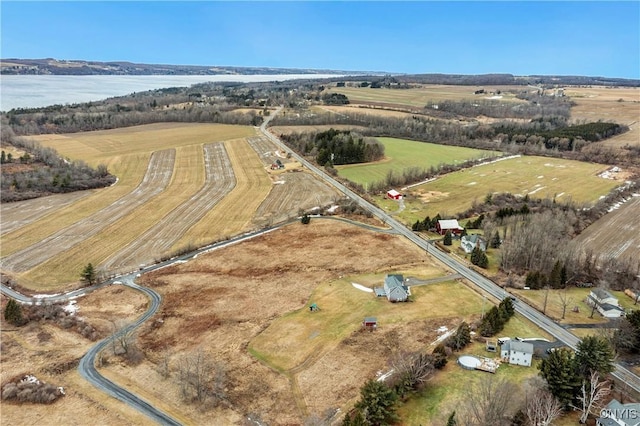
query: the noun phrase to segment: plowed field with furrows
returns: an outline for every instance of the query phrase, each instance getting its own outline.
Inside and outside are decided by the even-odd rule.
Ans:
[[[125,247],[101,266],[106,270],[122,269],[126,270],[153,261],[160,255],[165,254],[182,235],[192,226],[196,223],[226,195],[235,187],[236,179],[229,158],[223,144],[218,142],[204,146],[205,183],[202,188],[184,203],[180,204],[152,227],[141,235],[133,242]]]
[[[198,246],[248,230],[255,211],[268,194],[271,187],[271,181],[265,172],[264,167],[257,154],[245,139],[238,139],[223,142],[237,180],[235,188],[201,219],[196,225],[192,226],[171,249],[176,250],[189,246]]]
[[[298,215],[299,210],[308,211],[313,208],[328,205],[341,195],[337,191],[315,177],[305,172],[290,172],[278,175],[278,181],[274,182],[273,187],[266,199],[261,203],[256,212],[254,223],[262,226],[280,222]]]
[[[595,253],[599,256],[598,261],[603,262],[610,258],[623,259],[628,259],[633,262],[640,258],[640,224],[637,219],[640,211],[640,197],[636,196],[622,205],[618,209],[611,211],[584,230],[575,240],[581,249]]]
[[[131,192],[107,207],[45,238],[39,242],[14,253],[2,259],[2,267],[10,271],[19,272],[27,271],[53,257],[57,254],[74,246],[91,236],[96,234],[109,225],[145,203],[154,196],[163,191],[169,183],[172,174],[175,157],[175,149],[154,152],[148,165],[147,171],[141,183]]]

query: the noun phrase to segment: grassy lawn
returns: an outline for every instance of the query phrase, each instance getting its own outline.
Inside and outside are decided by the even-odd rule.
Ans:
[[[592,309],[585,301],[591,290],[587,288],[568,287],[566,291],[567,297],[572,302],[568,304],[565,314],[565,319],[560,321],[561,323],[572,324],[579,324],[600,323],[608,321],[596,311],[591,319],[590,317]],[[546,314],[552,318],[560,320],[562,316],[561,295],[565,290],[556,290],[550,289],[548,293]],[[542,311],[546,290],[510,290],[524,301]],[[614,296],[618,298],[619,304],[626,309],[633,309],[633,300],[627,296],[621,291],[610,291]],[[572,308],[576,306],[579,308],[579,312],[573,312]],[[638,305],[634,308],[638,309]]]
[[[293,368],[301,364],[307,359],[338,344],[353,331],[359,328],[364,316],[375,316],[380,324],[389,324],[431,318],[458,317],[462,318],[482,313],[482,298],[463,284],[455,281],[416,287],[411,290],[415,301],[411,303],[390,303],[384,298],[376,298],[373,294],[353,288],[352,281],[367,287],[382,286],[385,274],[372,274],[370,275],[348,277],[319,285],[308,302],[318,304],[320,312],[309,313],[308,306],[277,319],[264,331],[250,342],[249,347],[253,354],[278,370],[283,371]],[[401,271],[420,278],[430,278],[443,275],[431,269],[425,270],[415,269],[411,271]]]
[[[460,353],[456,353],[449,358],[449,362],[443,370],[436,373],[425,389],[415,395],[408,401],[400,407],[399,412],[403,425],[423,425],[432,424],[436,420],[445,419],[454,410],[458,408],[470,383],[492,373],[466,370],[457,365],[457,358],[463,354],[469,354],[491,358],[497,355],[486,351],[483,343],[473,342]],[[532,367],[514,366],[502,363],[495,374],[495,379],[505,379],[522,387],[523,382],[538,374],[537,366],[540,361],[535,359]],[[551,338],[548,334],[517,314],[507,324],[499,336],[519,336]]]
[[[555,198],[560,201],[572,200],[577,203],[585,203],[591,205],[618,185],[616,181],[597,177],[598,173],[605,170],[608,166],[568,160],[530,156],[523,156],[467,169],[448,174],[432,182],[417,186],[405,191],[405,210],[397,216],[405,223],[413,223],[417,218],[422,219],[427,215],[432,217],[439,213],[443,215],[454,215],[469,208],[474,201],[482,202],[488,193],[505,192],[524,195],[528,193],[531,198]],[[377,202],[383,197],[374,197]]]
[[[384,180],[390,171],[400,175],[405,168],[416,167],[422,169],[427,169],[443,164],[455,164],[471,159],[484,158],[499,154],[499,152],[487,151],[469,148],[443,145],[394,138],[383,137],[377,138],[385,147],[385,159],[374,163],[367,163],[351,165],[335,166],[341,176],[365,186],[372,183]]]

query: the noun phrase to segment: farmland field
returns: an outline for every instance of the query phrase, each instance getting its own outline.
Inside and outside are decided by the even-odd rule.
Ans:
[[[13,273],[26,288],[53,290],[77,282],[79,272],[89,261],[108,274],[135,269],[140,263],[148,263],[181,249],[218,240],[296,214],[299,208],[329,203],[337,195],[332,189],[303,173],[289,179],[288,191],[280,191],[279,199],[266,197],[273,187],[266,164],[270,159],[259,157],[255,150],[269,150],[270,141],[250,145],[245,138],[248,134],[255,138],[255,129],[239,126],[164,123],[155,125],[69,135],[45,135],[37,138],[43,145],[56,147],[62,155],[82,159],[92,164],[105,163],[118,178],[117,185],[72,197],[52,197],[44,201],[13,202],[7,212],[9,230],[2,234],[2,266],[4,271]],[[302,189],[304,197],[299,197],[292,189]],[[35,206],[44,210],[37,214],[30,213]],[[274,174],[273,181],[285,181]]]
[[[593,121],[611,121],[629,126],[631,130],[623,134],[615,136],[600,143],[605,146],[621,148],[627,145],[640,145],[640,92],[640,88],[615,88],[593,87],[585,88],[572,87],[565,89],[565,94],[577,104],[571,110],[571,119]]]
[[[391,106],[417,107],[422,109],[429,101],[456,100],[478,100],[490,98],[490,94],[475,95],[474,90],[484,89],[488,92],[494,90],[501,90],[500,101],[524,102],[515,98],[515,94],[507,93],[510,89],[518,92],[524,89],[524,86],[464,86],[442,85],[422,85],[418,88],[406,89],[388,89],[382,88],[378,89],[354,87],[332,87],[326,90],[330,93],[340,93],[346,95],[352,103],[369,104],[385,104]]]
[[[463,147],[450,146],[392,138],[383,137],[378,139],[385,147],[385,159],[374,163],[368,163],[336,166],[339,175],[359,184],[365,185],[383,180],[391,170],[400,175],[405,168],[416,167],[422,169],[428,169],[443,164],[453,164],[471,159],[486,158],[500,153]]]
[[[523,195],[529,194],[532,198],[555,198],[559,201],[571,200],[576,203],[591,205],[622,182],[597,176],[609,168],[605,165],[567,160],[532,156],[523,156],[499,161],[448,174],[432,182],[413,187],[406,192],[405,201],[406,209],[398,216],[407,223],[413,223],[418,218],[422,220],[426,215],[433,216],[439,213],[453,215],[469,208],[474,201],[482,202],[488,193],[508,192]],[[380,205],[391,212],[397,210],[397,203],[390,200],[384,200],[380,197]]]
[[[640,196],[635,196],[623,204],[617,209],[610,212],[584,230],[575,240],[578,246],[584,250],[591,250],[599,256],[599,263],[609,258],[634,260],[640,258],[640,226],[637,215],[640,211]]]

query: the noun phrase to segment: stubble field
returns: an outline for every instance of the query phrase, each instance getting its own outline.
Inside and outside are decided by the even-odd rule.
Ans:
[[[56,197],[13,204],[4,217],[11,229],[2,235],[2,269],[14,275],[24,287],[41,290],[61,289],[75,285],[81,269],[90,262],[106,273],[112,274],[129,271],[181,250],[218,240],[295,215],[299,209],[329,203],[336,197],[336,193],[324,184],[303,173],[295,173],[301,177],[270,174],[267,157],[260,157],[256,150],[276,150],[269,141],[264,140],[260,146],[250,144],[245,136],[257,137],[255,129],[241,126],[174,124],[164,124],[68,135],[49,135],[37,137],[43,145],[56,147],[62,155],[85,160],[91,164],[106,163],[118,179],[117,184],[79,197]],[[283,191],[273,182],[289,181],[288,191]],[[298,168],[287,160],[287,171]],[[34,207],[45,211],[39,214],[31,214]],[[277,189],[275,195],[268,197],[272,189]]]

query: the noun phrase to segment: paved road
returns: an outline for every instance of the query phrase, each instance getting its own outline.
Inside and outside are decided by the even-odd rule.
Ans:
[[[383,222],[389,226],[456,272],[473,283],[498,300],[502,300],[507,294],[505,290],[493,282],[452,257],[442,252],[389,215],[384,211],[366,200],[344,185],[293,151],[265,128],[269,122],[282,108],[280,107],[264,121],[260,128],[263,134],[283,150],[290,152],[294,158],[325,181],[335,187],[363,208],[369,211]],[[576,349],[580,339],[546,316],[526,304],[516,300],[515,306],[516,311],[574,350]],[[611,375],[627,384],[637,392],[640,392],[640,377],[616,362],[615,370]]]
[[[94,286],[88,287],[63,294],[36,297],[26,296],[4,285],[0,285],[0,292],[26,304],[36,304],[46,302],[62,302],[80,297],[105,286],[115,284],[128,286],[147,295],[150,301],[147,311],[134,322],[117,333],[99,342],[84,355],[79,364],[78,369],[80,375],[102,391],[122,401],[146,415],[153,420],[163,425],[180,425],[181,423],[137,396],[107,379],[99,373],[95,366],[95,359],[98,354],[115,339],[124,334],[131,333],[155,314],[161,304],[161,296],[151,289],[135,284],[134,280],[138,274],[153,271],[177,263],[181,263],[194,258],[201,254],[234,244],[265,234],[299,219],[292,219],[275,226],[247,233],[222,242],[212,244],[191,252],[160,263],[151,265],[142,269],[123,276],[119,276]]]

